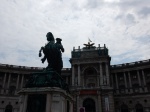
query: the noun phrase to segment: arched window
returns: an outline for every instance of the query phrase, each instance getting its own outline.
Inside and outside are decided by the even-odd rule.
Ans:
[[[84,82],[83,80],[85,86],[88,87],[93,87],[97,86],[98,82],[97,76],[97,72],[95,68],[91,67],[90,67],[85,70],[84,71],[84,80],[83,78]]]
[[[15,91],[16,87],[14,86],[10,86],[9,89],[9,95],[14,95],[15,93]]]
[[[140,104],[136,104],[135,109],[136,107],[136,112],[143,112],[143,106]]]
[[[6,112],[12,112],[13,109],[12,104],[11,106],[10,104],[6,106],[5,111]]]
[[[88,98],[84,100],[83,103],[83,107],[85,107],[85,111],[88,112],[96,112],[95,101],[93,99],[89,98]]]
[[[88,83],[88,87],[95,87],[95,83]]]
[[[126,104],[122,104],[121,107],[121,112],[129,112],[128,107]]]
[[[133,87],[133,91],[136,93],[140,92],[139,91],[139,84],[134,84]]]
[[[120,92],[121,93],[125,93],[125,85],[121,85],[119,86]]]
[[[84,72],[84,75],[89,76],[98,74],[97,73],[97,72],[93,67],[89,67],[91,68],[87,68]]]

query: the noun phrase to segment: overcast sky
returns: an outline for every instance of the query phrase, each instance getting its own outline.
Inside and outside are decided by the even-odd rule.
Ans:
[[[64,45],[65,51],[62,55],[64,64],[64,68],[70,67],[69,59],[71,56],[71,52],[74,47],[78,48],[79,45],[82,49],[84,43],[87,43],[89,38],[94,42],[96,46],[106,44],[106,47],[108,47],[111,58],[111,64],[119,64],[137,61],[143,60],[150,59],[150,0],[0,0],[0,63],[5,64],[39,67],[46,67],[48,63],[42,64],[38,55],[40,47],[45,45],[46,41],[46,32],[52,32],[55,38],[62,38],[62,44]]]

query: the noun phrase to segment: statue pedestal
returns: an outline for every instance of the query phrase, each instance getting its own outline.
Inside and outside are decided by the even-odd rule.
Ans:
[[[40,87],[36,88],[36,87],[34,88],[24,88],[20,91],[18,93],[20,96],[20,111],[18,112],[73,112],[73,99],[70,95],[69,93],[68,93],[64,90],[60,88],[56,87]]]

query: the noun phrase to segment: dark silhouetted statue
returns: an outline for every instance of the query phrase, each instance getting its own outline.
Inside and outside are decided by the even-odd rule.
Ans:
[[[43,51],[44,56],[41,60],[43,64],[47,59],[48,65],[44,71],[42,72],[33,73],[32,72],[31,77],[25,86],[26,87],[59,87],[67,91],[69,91],[68,86],[64,81],[62,77],[61,76],[61,69],[63,68],[62,53],[63,51],[64,53],[64,49],[61,43],[62,39],[58,38],[56,38],[56,44],[53,34],[50,32],[48,32],[46,36],[47,38],[48,43],[43,47],[42,46],[39,52],[39,57],[43,56],[41,52]]]
[[[60,38],[56,38],[56,44],[53,36],[54,35],[50,32],[46,34],[48,43],[43,47],[42,46],[39,52],[39,57],[43,56],[41,55],[41,51],[43,51],[44,55],[44,56],[41,60],[43,64],[45,61],[46,59],[48,63],[48,65],[46,69],[47,70],[53,70],[57,72],[59,74],[61,74],[61,70],[63,67],[62,56],[61,52],[64,52],[64,49],[61,43],[62,40]]]

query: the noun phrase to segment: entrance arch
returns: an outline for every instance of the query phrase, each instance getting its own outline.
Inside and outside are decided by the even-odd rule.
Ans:
[[[121,107],[121,112],[129,112],[128,107],[126,104],[122,104]]]
[[[85,111],[88,112],[96,112],[95,101],[93,99],[89,98],[88,98],[84,100],[83,103],[83,107],[85,107]]]
[[[136,107],[136,112],[143,112],[143,106],[140,104],[136,104],[135,109]]]
[[[12,104],[11,106],[10,104],[6,106],[5,111],[6,112],[12,112],[13,109]]]

